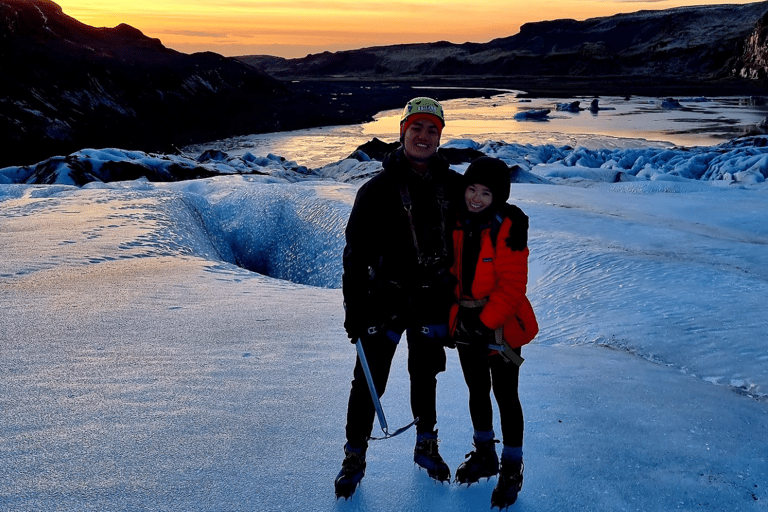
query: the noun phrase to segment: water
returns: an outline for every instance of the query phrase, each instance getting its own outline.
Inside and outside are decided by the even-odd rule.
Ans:
[[[442,136],[442,143],[459,138],[482,142],[490,140],[537,145],[551,144],[603,148],[688,146],[710,146],[729,140],[746,132],[768,115],[768,106],[751,105],[747,97],[679,98],[681,109],[666,109],[661,106],[663,98],[637,97],[599,97],[600,110],[594,113],[588,110],[578,112],[556,111],[556,104],[580,101],[582,108],[588,108],[593,97],[576,97],[569,99],[538,98],[529,100],[519,98],[519,91],[508,91],[494,97],[448,100],[444,102],[447,123]],[[400,108],[379,113],[372,122],[355,125],[327,127],[294,131],[242,136],[185,147],[184,152],[196,155],[208,149],[218,149],[235,156],[250,152],[256,155],[277,154],[313,169],[346,158],[358,146],[376,137],[386,142],[398,140]],[[520,111],[551,108],[547,121],[518,121],[513,118]]]

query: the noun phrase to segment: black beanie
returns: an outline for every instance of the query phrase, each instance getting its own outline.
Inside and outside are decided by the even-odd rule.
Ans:
[[[497,207],[501,204],[506,203],[509,198],[510,192],[510,170],[506,163],[497,158],[484,156],[478,158],[471,162],[464,174],[464,179],[463,183],[465,188],[473,184],[479,183],[489,188],[493,196],[492,206]]]

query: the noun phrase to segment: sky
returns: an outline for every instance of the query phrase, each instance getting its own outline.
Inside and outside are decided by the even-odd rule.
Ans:
[[[514,35],[523,23],[563,18],[584,19],[641,10],[657,10],[689,5],[751,3],[747,1],[707,0],[690,1],[680,0],[643,1],[639,0],[544,0],[536,2],[525,0],[484,0],[473,2],[449,2],[425,0],[378,0],[370,2],[309,0],[300,2],[293,0],[216,0],[201,2],[130,0],[56,0],[66,14],[94,27],[113,27],[121,23],[129,24],[151,37],[159,38],[166,46],[183,52],[212,51],[227,56],[266,54],[290,58],[303,57],[311,53],[407,43],[420,43],[446,40],[454,43],[486,42],[496,38]]]

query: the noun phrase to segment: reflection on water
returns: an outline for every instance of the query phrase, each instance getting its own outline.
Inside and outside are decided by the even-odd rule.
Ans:
[[[768,115],[768,107],[751,105],[746,97],[678,98],[682,109],[662,109],[662,98],[636,97],[629,98],[603,97],[598,99],[600,110],[593,112],[588,110],[593,97],[576,97],[569,99],[520,99],[514,91],[489,98],[445,100],[446,124],[442,138],[443,144],[451,139],[466,138],[479,142],[489,140],[538,145],[544,144],[582,146],[595,149],[604,147],[693,146],[714,145],[742,134]],[[276,154],[306,166],[316,168],[345,158],[358,146],[376,137],[387,142],[398,140],[400,109],[380,112],[371,123],[236,137],[185,148],[185,152],[195,155],[207,149],[218,149],[233,155],[241,155],[248,152],[258,155]],[[546,108],[552,110],[545,121],[518,121],[513,118],[518,112]],[[577,112],[557,111],[556,104],[580,101],[580,107],[586,109]]]

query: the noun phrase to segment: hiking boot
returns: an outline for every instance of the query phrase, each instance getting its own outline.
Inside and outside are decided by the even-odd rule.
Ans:
[[[335,488],[337,499],[341,497],[347,499],[353,495],[357,486],[365,474],[366,464],[365,458],[366,448],[355,449],[346,444],[344,448],[345,455],[340,472],[338,474],[335,481]]]
[[[504,509],[514,504],[522,487],[523,481],[523,464],[522,460],[514,461],[502,459],[498,482],[492,493],[491,502],[491,508],[496,507],[500,509]]]
[[[440,455],[438,449],[437,431],[422,433],[417,434],[417,442],[414,451],[414,462],[421,467],[425,469],[430,477],[434,479],[442,482],[446,481],[450,482],[450,469]]]
[[[467,460],[462,463],[456,470],[455,480],[459,485],[464,484],[470,485],[477,482],[482,478],[489,478],[498,474],[499,470],[499,461],[495,446],[498,441],[492,438],[490,441],[474,442],[475,450],[466,455]]]

